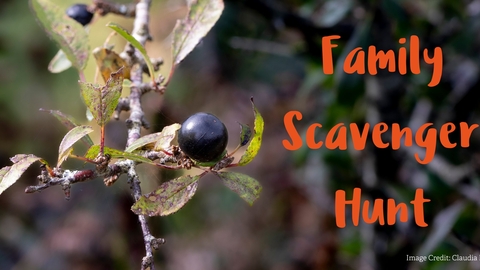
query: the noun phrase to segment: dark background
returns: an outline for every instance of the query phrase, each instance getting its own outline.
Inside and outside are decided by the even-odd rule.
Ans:
[[[480,99],[479,56],[480,1],[441,0],[437,1],[394,0],[376,1],[288,1],[247,0],[229,1],[219,22],[192,54],[182,62],[164,96],[152,93],[144,97],[144,104],[152,129],[144,133],[160,131],[164,125],[183,121],[198,110],[214,113],[226,124],[230,136],[229,149],[236,147],[239,130],[237,122],[253,124],[253,115],[249,99],[252,95],[266,123],[262,147],[256,159],[246,167],[233,170],[247,174],[262,182],[263,191],[259,199],[251,208],[213,176],[202,179],[197,194],[185,207],[171,216],[150,218],[150,226],[155,236],[164,237],[168,243],[155,252],[157,268],[164,269],[384,269],[393,265],[400,269],[480,269],[480,264],[473,262],[441,262],[407,263],[406,255],[478,255],[480,190],[478,178],[480,131],[474,130],[469,148],[444,149],[438,142],[435,158],[429,165],[420,165],[413,157],[413,148],[379,149],[370,144],[365,150],[310,150],[305,146],[293,153],[284,149],[281,141],[288,138],[283,123],[283,116],[290,110],[302,111],[303,119],[296,124],[303,137],[308,125],[317,122],[324,126],[317,138],[324,138],[328,129],[338,123],[374,124],[378,122],[395,123],[413,128],[430,121],[437,129],[447,122],[479,123],[478,103]],[[135,215],[129,209],[133,202],[124,177],[111,187],[105,187],[100,179],[73,185],[71,201],[66,201],[59,186],[34,194],[24,194],[25,187],[36,183],[37,166],[32,166],[20,180],[0,196],[0,269],[138,269],[144,252],[141,231]],[[58,49],[35,21],[26,1],[0,1],[0,163],[2,167],[10,164],[8,158],[18,153],[31,153],[55,163],[59,143],[67,130],[49,114],[39,112],[38,108],[57,109],[74,116],[85,125],[85,107],[80,98],[76,72],[72,69],[60,74],[50,74],[46,67]],[[418,34],[422,50],[439,46],[443,49],[444,68],[441,84],[432,88],[427,86],[431,76],[431,66],[423,64],[419,75],[379,72],[377,76],[345,74],[342,70],[343,57],[355,47],[373,45],[382,50],[399,49],[398,39]],[[390,198],[407,203],[414,198],[415,189],[422,188],[431,202],[425,204],[425,219],[430,227],[422,228],[415,225],[411,208],[408,222],[387,226],[361,223],[357,228],[349,222],[344,230],[335,227],[334,194],[337,189],[346,190],[348,199],[354,187],[361,187],[363,199]],[[181,1],[155,1],[151,13],[151,33],[155,40],[146,47],[152,56],[165,58],[162,74],[170,71],[170,35],[176,19],[184,17],[186,11]],[[102,45],[110,31],[104,24],[112,20],[131,30],[132,20],[109,15],[95,21],[90,29],[92,48]],[[329,35],[341,35],[338,48],[334,48],[335,74],[326,76],[322,71],[321,38]],[[140,165],[143,191],[147,193],[176,174]],[[126,129],[123,121],[111,121],[107,127],[107,145],[122,149],[126,141]],[[95,67],[92,57],[86,72],[87,80],[93,81]],[[120,38],[113,38],[118,53],[125,44]],[[70,168],[84,167],[82,163],[69,161],[64,165]],[[75,1],[54,1],[65,9]],[[458,142],[458,132],[449,137]],[[76,152],[85,151],[80,144]]]

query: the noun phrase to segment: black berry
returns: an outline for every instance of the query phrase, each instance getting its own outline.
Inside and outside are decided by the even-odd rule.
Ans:
[[[181,150],[193,160],[201,162],[210,162],[219,159],[225,150],[228,142],[228,133],[224,124],[215,116],[210,113],[197,113],[189,117],[181,126],[178,136],[178,142]]]
[[[87,5],[83,4],[74,4],[67,9],[66,14],[71,18],[75,20],[84,26],[88,24],[92,19],[94,14],[87,10]]]

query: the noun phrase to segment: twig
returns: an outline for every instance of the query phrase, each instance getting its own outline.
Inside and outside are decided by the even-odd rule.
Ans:
[[[120,98],[116,108],[113,116],[115,120],[118,120],[120,116],[121,111],[129,111],[130,109],[130,103],[129,98]]]
[[[25,189],[25,193],[32,193],[41,191],[52,186],[58,185],[62,185],[65,192],[66,197],[67,201],[70,197],[70,185],[79,182],[90,180],[95,178],[96,176],[95,172],[91,170],[75,171],[71,171],[67,170],[61,173],[60,177],[49,177],[47,173],[47,179],[42,179],[43,184],[38,185],[34,186],[29,186]],[[42,173],[38,178],[43,178],[44,174]],[[43,173],[44,168],[42,168]]]
[[[92,180],[98,177],[103,177],[106,179],[117,179],[122,174],[127,172],[129,168],[129,164],[122,160],[112,164],[108,165],[100,169],[97,164],[97,167],[95,171],[90,169],[84,170],[63,170],[59,168],[54,168],[51,175],[47,170],[46,166],[41,166],[41,174],[37,178],[42,184],[32,186],[28,186],[25,190],[26,193],[32,193],[41,191],[52,186],[61,185],[65,193],[67,201],[70,197],[70,189],[72,184]]]

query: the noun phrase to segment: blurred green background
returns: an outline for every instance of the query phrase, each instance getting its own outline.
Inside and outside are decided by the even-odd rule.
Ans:
[[[386,269],[393,265],[401,269],[480,269],[479,262],[407,262],[406,255],[479,255],[480,234],[479,130],[473,131],[470,148],[445,149],[439,144],[433,161],[427,166],[414,161],[413,148],[378,149],[370,143],[365,150],[309,150],[306,146],[294,152],[283,149],[282,140],[287,138],[282,116],[291,109],[301,111],[304,118],[295,125],[303,136],[310,123],[318,122],[324,126],[316,138],[324,138],[328,129],[339,122],[360,124],[395,123],[415,129],[426,121],[438,128],[446,122],[479,123],[478,103],[480,99],[479,60],[480,1],[439,0],[435,1],[396,0],[372,1],[228,0],[223,14],[216,26],[179,67],[164,97],[150,92],[143,98],[144,108],[152,127],[147,133],[160,131],[165,125],[182,121],[197,111],[211,112],[223,120],[229,131],[229,148],[234,149],[240,129],[237,122],[253,124],[250,96],[265,119],[265,131],[262,147],[256,159],[246,167],[235,169],[259,180],[264,187],[260,198],[251,208],[213,176],[202,180],[196,195],[184,208],[171,216],[148,219],[154,236],[166,238],[167,243],[154,253],[158,269]],[[136,216],[129,210],[133,202],[124,177],[111,187],[105,187],[100,179],[73,185],[71,201],[66,201],[60,187],[52,187],[40,193],[24,194],[25,186],[36,184],[37,166],[32,166],[20,180],[0,196],[0,269],[138,269],[144,252],[142,235]],[[0,6],[0,165],[10,165],[8,158],[18,153],[31,153],[53,162],[57,159],[57,149],[66,129],[50,115],[39,112],[39,108],[60,110],[86,124],[85,107],[80,98],[76,72],[73,68],[60,74],[50,74],[46,68],[58,49],[35,21],[26,1],[3,0]],[[433,88],[427,86],[431,76],[431,66],[423,64],[419,75],[391,73],[380,70],[378,75],[347,75],[342,70],[343,57],[354,48],[374,45],[379,49],[397,51],[399,38],[419,35],[421,49],[440,46],[443,50],[444,68],[441,84]],[[354,187],[361,187],[363,199],[389,198],[408,203],[417,188],[423,188],[431,202],[425,204],[425,219],[430,227],[422,228],[415,225],[411,208],[409,222],[386,226],[362,223],[357,228],[347,219],[347,228],[340,229],[335,226],[334,194],[337,189],[345,189],[349,197]],[[176,20],[187,14],[183,1],[154,1],[151,11],[151,34],[155,40],[146,46],[151,57],[163,57],[165,63],[160,72],[166,75],[170,69],[170,35]],[[97,19],[89,29],[91,48],[101,46],[110,32],[105,24],[112,20],[131,30],[133,20],[108,15]],[[339,47],[333,50],[336,70],[333,76],[322,72],[321,37],[340,34]],[[174,173],[140,165],[143,193],[151,191],[162,182],[174,177]],[[120,121],[111,121],[107,127],[107,145],[122,150],[126,141],[125,113]],[[93,81],[95,66],[91,57],[86,73],[87,80]],[[114,37],[115,51],[120,52],[125,44],[120,37]],[[51,0],[65,9],[76,1]],[[64,165],[71,168],[85,167],[82,163],[70,161]],[[450,135],[452,141],[459,138],[458,131]]]

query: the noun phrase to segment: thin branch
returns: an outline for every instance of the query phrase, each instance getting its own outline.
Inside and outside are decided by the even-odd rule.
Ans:
[[[69,190],[70,190],[69,185],[79,182],[82,182],[93,179],[97,176],[95,172],[91,170],[75,171],[71,171],[67,170],[62,173],[59,177],[51,177],[47,174],[43,174],[44,168],[42,168],[42,174],[38,178],[44,183],[42,184],[33,186],[29,186],[25,189],[25,193],[32,193],[36,192],[41,191],[52,186],[58,185],[62,185],[63,189],[67,192],[65,193],[67,201],[70,197]]]
[[[156,81],[155,85],[151,82],[146,83],[142,83],[142,84],[138,86],[143,94],[152,91],[152,90],[161,94],[165,94],[164,93],[166,89],[164,86],[158,86],[164,82],[164,77],[161,75],[160,74]]]
[[[70,189],[72,184],[92,180],[98,177],[103,177],[106,179],[117,179],[122,174],[127,172],[129,168],[127,163],[124,160],[108,165],[108,160],[106,166],[101,165],[97,165],[96,170],[63,170],[59,168],[54,168],[53,175],[49,174],[45,166],[41,166],[41,174],[37,177],[41,184],[32,186],[28,186],[25,190],[25,193],[32,193],[41,191],[52,186],[61,185],[65,193],[67,201],[70,197]]]
[[[130,109],[130,103],[129,98],[120,98],[116,108],[113,116],[115,120],[118,120],[122,111],[129,111]]]
[[[94,0],[93,3],[93,7],[91,11],[96,12],[102,16],[104,16],[108,14],[109,13],[120,15],[127,17],[135,17],[135,5],[134,3],[130,4],[123,4],[111,2],[103,0]]]
[[[151,91],[154,91],[158,93],[163,94],[165,93],[166,87],[162,86],[158,86],[163,83],[164,79],[162,75],[160,75],[158,79],[156,81],[155,85],[151,82],[146,83],[142,83],[138,85],[131,85],[131,87],[137,87],[140,91],[140,95],[146,94],[147,93]],[[119,103],[118,103],[113,116],[115,120],[119,120],[121,111],[130,111],[130,98],[128,97],[122,97],[124,98],[120,98]],[[142,119],[143,123],[142,124],[144,128],[149,129],[149,125],[148,121],[145,120],[147,119]],[[129,125],[131,124],[130,122]]]

